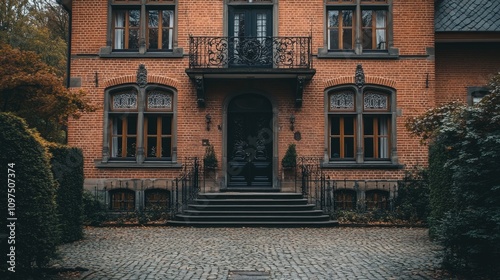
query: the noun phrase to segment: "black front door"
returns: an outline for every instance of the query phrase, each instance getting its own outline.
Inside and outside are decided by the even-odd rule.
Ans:
[[[270,102],[262,96],[249,94],[240,96],[233,99],[230,103],[228,109],[228,134],[227,138],[228,142],[227,148],[228,162],[228,187],[241,187],[245,188],[258,187],[272,187],[272,163],[273,153],[272,106]]]
[[[271,8],[259,7],[252,7],[252,8],[241,6],[243,7],[231,7],[229,11],[229,67],[272,67],[272,54],[273,50],[272,29],[272,12]]]

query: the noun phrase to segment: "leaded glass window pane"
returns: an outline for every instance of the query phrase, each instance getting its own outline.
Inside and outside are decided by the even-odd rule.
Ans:
[[[148,93],[147,102],[147,108],[150,109],[160,109],[171,110],[172,108],[172,96],[171,94],[159,91],[152,91]]]
[[[353,111],[355,107],[355,101],[354,103],[355,96],[353,92],[338,92],[340,93],[335,93],[330,95],[330,110],[346,110]]]
[[[113,95],[112,100],[112,109],[137,109],[137,93],[134,91],[130,91],[128,92],[118,93]]]
[[[382,94],[376,93],[370,92],[372,93],[366,93],[364,97],[364,109],[367,110],[388,110],[389,108],[389,102],[388,97],[386,94]]]

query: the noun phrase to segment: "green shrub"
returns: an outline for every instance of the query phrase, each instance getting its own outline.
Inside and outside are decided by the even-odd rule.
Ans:
[[[446,268],[475,279],[487,278],[496,279],[500,273],[498,262],[500,258],[500,104],[500,72],[490,82],[491,92],[476,105],[468,106],[455,103],[432,110],[420,117],[413,119],[408,126],[414,134],[432,142],[429,164],[429,178],[431,190],[431,231],[444,248],[443,263]]]
[[[282,167],[287,168],[289,168],[296,167],[297,163],[297,156],[296,145],[292,143],[291,145],[290,143],[283,158],[282,159]]]
[[[429,232],[432,237],[436,237],[436,231],[445,215],[446,212],[453,208],[454,204],[452,192],[452,173],[450,169],[446,167],[446,163],[450,159],[450,155],[447,149],[448,146],[441,140],[436,140],[433,144],[429,146],[429,174],[430,201],[429,199],[431,209],[429,219]]]
[[[0,164],[3,176],[3,180],[7,180],[8,164],[14,164],[12,168],[15,172],[15,179],[15,192],[9,190],[9,193],[15,195],[15,208],[14,213],[16,218],[15,225],[15,243],[8,246],[15,246],[16,273],[29,272],[34,266],[44,267],[55,254],[59,236],[55,197],[57,184],[54,179],[51,170],[48,156],[41,139],[38,135],[29,129],[23,120],[11,114],[5,113],[0,113]],[[13,189],[2,184],[0,191],[0,198],[7,199],[8,189]],[[1,220],[1,231],[7,231],[6,219]],[[7,203],[0,203],[2,213],[7,213]],[[2,267],[7,263],[2,262]]]
[[[429,188],[427,174],[427,169],[416,169],[407,172],[404,180],[398,183],[398,191],[394,201],[394,207],[396,218],[412,223],[416,223],[421,222],[426,223],[430,212],[429,197]]]
[[[93,226],[97,226],[101,225],[104,221],[108,220],[108,216],[103,205],[96,199],[94,195],[87,191],[84,191],[82,199],[83,203],[83,215],[82,219],[84,224]]]
[[[61,241],[65,243],[80,240],[83,236],[83,199],[82,201],[84,180],[83,167],[83,155],[81,150],[77,148],[55,144],[51,144],[47,146],[52,156],[51,160],[52,170],[56,180],[59,184],[57,191],[57,205],[61,230]]]

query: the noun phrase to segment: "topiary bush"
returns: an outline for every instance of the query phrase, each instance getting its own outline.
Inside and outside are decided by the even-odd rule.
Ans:
[[[292,168],[296,167],[297,163],[297,156],[296,145],[292,143],[293,144],[289,144],[285,154],[281,161],[282,165],[282,167],[287,168]]]
[[[83,154],[81,150],[77,148],[52,143],[48,145],[49,150],[52,155],[51,161],[52,171],[59,185],[56,198],[59,217],[59,221],[61,229],[61,242],[67,243],[81,239],[83,236],[83,185],[84,181],[83,164]]]
[[[16,257],[9,257],[9,261],[14,259],[15,263],[9,263],[8,268],[15,264],[15,272],[18,277],[22,273],[29,273],[34,266],[43,267],[47,265],[51,257],[55,255],[59,235],[55,197],[57,184],[53,177],[46,148],[42,144],[43,140],[34,132],[29,129],[23,120],[9,113],[0,113],[0,166],[3,176],[2,180],[6,182],[9,173],[15,175],[10,177],[15,184],[3,185],[0,189],[0,198],[7,199],[8,193],[14,196],[10,209],[11,216],[18,219],[14,221],[7,221],[5,218],[1,219],[1,230],[6,232],[7,224],[15,223],[15,229],[9,230],[8,235],[15,234],[15,243],[9,244],[9,252],[14,251]],[[0,203],[2,213],[7,213],[7,202]],[[2,261],[3,270],[8,262]],[[2,253],[4,259],[6,254]]]

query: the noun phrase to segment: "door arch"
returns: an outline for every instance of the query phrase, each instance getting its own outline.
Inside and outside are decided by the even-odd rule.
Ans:
[[[261,94],[255,93],[236,94],[226,100],[224,108],[224,135],[223,168],[226,175],[225,179],[226,183],[225,186],[229,190],[239,189],[251,191],[257,189],[271,189],[276,186],[277,139],[276,118],[275,106],[268,98]]]

